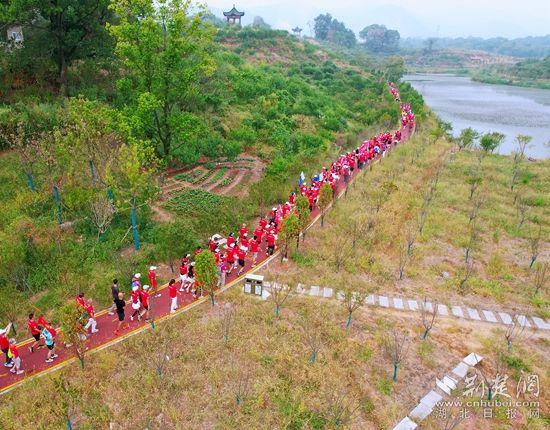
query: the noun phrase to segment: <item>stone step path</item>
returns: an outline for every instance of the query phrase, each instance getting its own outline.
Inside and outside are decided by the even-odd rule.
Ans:
[[[452,391],[456,389],[459,382],[463,380],[467,374],[469,369],[474,367],[484,359],[482,357],[472,352],[456,365],[454,369],[448,374],[444,375],[442,379],[436,378],[435,383],[435,388],[428,392],[425,396],[421,398],[419,402],[415,408],[392,429],[395,430],[413,430],[417,428],[419,423],[429,416],[438,403],[446,396],[451,395]]]
[[[459,319],[505,325],[509,325],[518,324],[527,328],[542,330],[550,330],[550,321],[539,317],[533,316],[529,317],[525,315],[502,311],[496,312],[484,309],[479,310],[474,308],[458,305],[454,305],[448,306],[444,304],[438,303],[435,310],[439,316],[448,317],[454,317]],[[370,294],[365,301],[365,305],[374,306],[408,312],[419,312],[424,305],[423,301],[415,299],[399,297],[392,297]],[[341,301],[344,299],[344,295],[339,291],[335,291],[331,288],[316,286],[312,286],[308,289],[305,285],[300,284],[296,289],[296,294],[322,298],[334,298]],[[426,302],[425,307],[430,312],[434,312],[434,304],[430,302]],[[266,287],[270,288],[267,282]]]

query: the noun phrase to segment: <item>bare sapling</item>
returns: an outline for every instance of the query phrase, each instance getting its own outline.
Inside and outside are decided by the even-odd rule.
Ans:
[[[351,287],[346,286],[343,292],[343,303],[347,313],[346,329],[350,330],[352,323],[353,313],[363,306],[366,298],[364,294],[357,291],[353,291]]]
[[[227,343],[229,340],[230,334],[235,322],[236,316],[236,306],[230,303],[226,303],[221,306],[219,320],[220,328],[224,342]]]
[[[398,374],[398,367],[403,362],[407,355],[410,345],[410,341],[408,337],[405,333],[400,333],[398,330],[394,329],[387,333],[386,334],[386,338],[384,342],[384,350],[385,354],[392,364],[393,368],[393,381],[396,382]]]
[[[423,329],[423,333],[422,338],[423,340],[427,339],[429,333],[432,329],[436,320],[437,314],[437,303],[429,305],[425,297],[420,310],[420,321]]]
[[[270,288],[269,290],[270,294],[270,298],[275,305],[275,314],[278,319],[280,316],[281,309],[284,304],[289,298],[291,294],[292,290],[292,285],[286,284],[278,280],[270,282]]]
[[[534,223],[536,227],[531,226],[529,230],[529,241],[531,258],[530,261],[529,268],[532,268],[539,255],[540,251],[540,244],[542,233],[542,225],[537,219]]]
[[[535,286],[534,294],[536,297],[540,292],[545,290],[546,285],[547,281],[548,269],[548,261],[543,263],[537,263],[534,278],[534,288]]]

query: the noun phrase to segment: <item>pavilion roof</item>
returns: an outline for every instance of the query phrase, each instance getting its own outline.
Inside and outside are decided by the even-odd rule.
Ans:
[[[235,7],[235,5],[233,5],[233,7],[230,11],[226,12],[223,12],[223,15],[226,16],[234,16],[241,17],[245,15],[245,13],[243,12],[238,11]]]

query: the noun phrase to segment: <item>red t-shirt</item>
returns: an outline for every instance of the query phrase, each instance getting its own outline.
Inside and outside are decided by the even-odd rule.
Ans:
[[[150,286],[154,288],[157,287],[156,274],[154,271],[150,270],[148,273],[148,278],[150,282]]]
[[[265,228],[267,225],[267,220],[264,218],[262,218],[261,220],[260,218],[259,225],[261,229],[265,229]]]
[[[141,291],[140,296],[141,302],[144,307],[147,306],[148,306],[149,295],[150,294],[144,291]]]
[[[179,269],[180,275],[187,275],[188,271],[188,270],[187,266],[182,265]]]
[[[250,248],[251,252],[255,253],[259,251],[259,243],[255,240],[251,240],[250,243]]]
[[[47,321],[46,321],[42,315],[40,315],[37,321],[38,325],[45,327],[49,325]]]
[[[275,238],[273,234],[269,233],[267,236],[267,242],[268,246],[274,246],[275,244]]]
[[[13,358],[18,358],[19,356],[18,348],[14,344],[10,344],[9,347],[9,349]]]
[[[248,248],[249,246],[249,239],[245,237],[244,236],[241,240],[241,245]]]
[[[245,251],[241,249],[240,248],[237,252],[238,259],[240,260],[244,260],[246,256],[246,251]]]
[[[169,286],[169,297],[171,298],[175,298],[177,295],[177,287],[175,283]]]
[[[92,305],[86,305],[86,307],[85,308],[87,313],[90,318],[94,318],[95,312],[94,314],[94,309]]]
[[[132,303],[138,303],[140,298],[140,292],[139,290],[137,291],[132,291],[131,295]]]
[[[9,348],[9,341],[6,335],[0,335],[0,349],[4,350]]]
[[[83,297],[77,296],[76,299],[77,304],[84,308],[86,307],[85,302]]]
[[[239,230],[239,235],[241,239],[245,236],[244,235],[248,233],[248,229],[244,227]]]
[[[257,228],[254,232],[254,234],[257,238],[258,241],[261,242],[263,234],[263,229],[259,228]]]
[[[235,252],[232,248],[228,248],[226,252],[226,258],[228,263],[234,263],[235,257]]]
[[[235,243],[235,238],[231,236],[228,236],[227,238],[227,242],[226,243],[228,248],[229,246],[230,248],[231,244]]]
[[[28,322],[28,327],[31,334],[31,335],[35,335],[40,333],[40,330],[38,329],[38,325],[36,321],[33,319],[29,319]]]

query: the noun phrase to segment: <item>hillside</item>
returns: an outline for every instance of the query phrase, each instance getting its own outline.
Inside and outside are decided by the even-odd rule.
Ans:
[[[40,152],[33,153],[32,168],[35,191],[29,190],[21,161],[22,152],[5,151],[0,159],[1,185],[4,209],[1,218],[0,320],[13,320],[22,327],[29,308],[53,318],[53,310],[79,290],[101,307],[109,302],[108,287],[114,277],[126,280],[131,274],[144,271],[151,263],[171,260],[191,251],[213,233],[227,233],[288,195],[301,171],[309,172],[357,139],[358,135],[389,127],[396,122],[398,108],[387,93],[385,79],[369,70],[359,70],[342,59],[332,60],[334,54],[280,32],[246,29],[214,42],[212,57],[216,65],[193,109],[181,118],[188,124],[181,145],[165,160],[152,156],[154,141],[135,110],[99,101],[72,98],[70,104],[51,94],[40,103],[12,103],[2,108],[4,149],[18,121],[24,119],[30,143],[39,142]],[[136,209],[140,244],[140,252],[132,251],[131,207],[133,199],[128,177],[106,162],[113,150],[100,145],[110,145],[114,137],[121,150],[139,147],[133,157],[147,169],[141,181],[148,193],[136,195],[140,203]],[[99,235],[92,221],[91,202],[104,200],[109,188],[113,191],[117,208],[104,232]],[[97,183],[90,179],[89,163],[81,147],[89,138],[74,129],[80,116],[99,130],[100,144],[92,155]],[[193,213],[177,211],[178,203],[189,188],[199,188],[196,199],[202,202]],[[255,57],[241,54],[252,45],[258,50],[286,60],[258,63]],[[422,116],[422,99],[407,85],[401,85],[403,96],[412,101],[418,115]],[[60,203],[63,225],[57,224],[58,210],[52,196],[51,180],[60,181]],[[215,203],[203,189],[218,182],[221,187],[210,190],[222,195]],[[191,178],[185,172],[202,168],[201,178]],[[173,276],[167,266],[161,265],[161,278]],[[58,141],[52,155],[47,144]],[[255,172],[252,178],[244,179],[248,172]],[[225,193],[230,186],[234,192]]]

